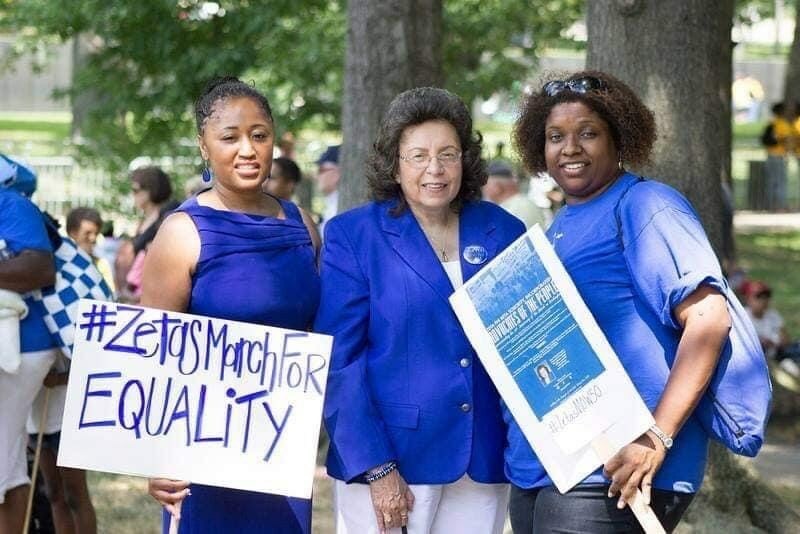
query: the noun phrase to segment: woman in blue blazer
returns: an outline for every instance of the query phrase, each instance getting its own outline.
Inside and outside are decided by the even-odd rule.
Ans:
[[[367,177],[373,201],[332,219],[327,226],[321,266],[322,286],[321,303],[315,330],[335,336],[325,409],[325,422],[331,441],[327,462],[328,473],[336,479],[337,532],[351,534],[386,531],[407,525],[409,532],[501,533],[509,495],[503,468],[505,432],[499,397],[467,339],[447,300],[452,292],[525,231],[522,223],[496,205],[477,200],[486,178],[479,135],[473,132],[469,112],[459,97],[439,88],[416,88],[398,95],[389,106],[367,165]]]

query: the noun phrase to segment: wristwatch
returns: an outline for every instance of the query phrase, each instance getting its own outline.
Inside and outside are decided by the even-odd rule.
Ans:
[[[649,429],[662,443],[667,451],[669,451],[673,445],[673,439],[665,432],[661,428],[654,424]]]

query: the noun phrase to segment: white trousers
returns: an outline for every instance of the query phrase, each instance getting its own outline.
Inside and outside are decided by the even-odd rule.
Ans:
[[[0,504],[5,503],[5,495],[7,491],[30,482],[27,471],[26,448],[27,440],[26,421],[35,397],[42,386],[43,380],[56,358],[57,349],[26,353],[22,355],[20,368],[14,375],[0,371],[0,425]]]
[[[415,497],[414,507],[409,514],[408,534],[502,534],[508,506],[509,484],[484,484],[474,482],[466,475],[456,482],[442,485],[409,485]],[[334,490],[334,499],[336,534],[378,534],[378,529],[368,484],[348,484],[335,479]],[[401,534],[401,528],[388,529],[387,534]]]

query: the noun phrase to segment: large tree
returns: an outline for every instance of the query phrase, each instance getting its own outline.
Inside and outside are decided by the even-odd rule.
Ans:
[[[610,72],[630,84],[655,113],[658,126],[658,137],[651,168],[634,170],[653,175],[684,192],[699,212],[714,246],[719,249],[722,234],[721,221],[722,206],[720,182],[729,180],[731,130],[730,119],[731,51],[730,34],[733,17],[733,1],[708,2],[701,0],[665,0],[658,2],[639,0],[614,0],[607,2],[589,2],[587,15],[588,37],[587,66]]]
[[[788,103],[800,103],[800,0],[795,3],[795,29],[793,43],[791,49],[787,66],[784,93],[784,101]]]
[[[633,170],[661,179],[685,193],[699,212],[713,244],[719,249],[722,233],[721,182],[729,180],[731,151],[730,97],[732,49],[730,35],[733,16],[733,0],[710,2],[703,0],[663,0],[656,2],[641,0],[614,0],[603,2],[595,1],[588,4],[587,22],[589,39],[587,65],[614,74],[633,87],[655,113],[659,135],[651,168]],[[690,519],[713,524],[718,530],[731,529],[745,521],[770,532],[790,532],[798,520],[765,485],[750,475],[720,446],[713,445],[706,490],[701,493],[700,503],[693,507]]]
[[[348,5],[348,23],[343,106],[343,122],[342,180],[340,187],[339,210],[349,208],[365,199],[363,168],[365,156],[374,137],[382,114],[390,100],[401,91],[415,86],[440,85],[442,79],[441,46],[442,0],[386,0],[379,2],[368,0],[349,0]]]

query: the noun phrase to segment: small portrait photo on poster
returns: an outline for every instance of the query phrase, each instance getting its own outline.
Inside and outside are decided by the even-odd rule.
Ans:
[[[553,373],[550,367],[545,363],[541,363],[536,368],[536,373],[538,378],[543,385],[547,386],[552,382],[554,378]]]

